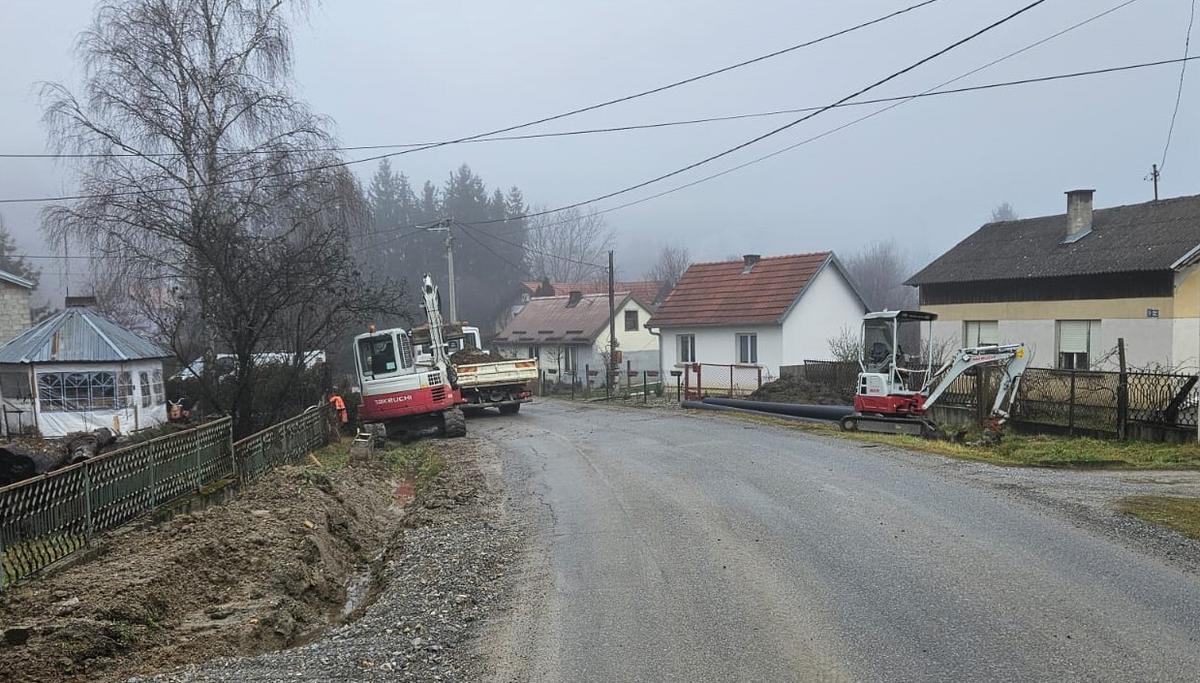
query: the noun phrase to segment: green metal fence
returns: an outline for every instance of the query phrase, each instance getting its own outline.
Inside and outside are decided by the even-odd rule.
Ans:
[[[296,461],[327,442],[332,431],[329,407],[311,410],[234,443],[231,420],[225,418],[188,430],[140,443],[25,481],[0,488],[0,589],[57,561],[86,546],[95,533],[118,527],[169,501],[193,493],[210,484],[227,479],[246,481],[277,465]]]

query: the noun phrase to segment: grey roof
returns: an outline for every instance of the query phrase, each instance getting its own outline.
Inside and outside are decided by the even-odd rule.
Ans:
[[[1016,279],[1147,271],[1168,271],[1174,269],[1183,257],[1200,245],[1200,195],[1095,210],[1093,216],[1092,231],[1073,243],[1062,243],[1067,227],[1066,214],[986,224],[909,279],[905,284],[916,285],[972,281]]]
[[[162,358],[171,355],[155,344],[105,318],[92,309],[84,307],[69,307],[0,346],[0,363],[91,362],[116,362],[128,360]]]
[[[0,281],[3,281],[20,286],[27,289],[32,289],[35,287],[35,283],[27,279],[4,270],[0,270]]]

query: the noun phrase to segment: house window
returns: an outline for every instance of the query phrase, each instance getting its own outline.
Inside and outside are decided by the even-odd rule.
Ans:
[[[638,310],[628,310],[624,312],[625,331],[638,331]]]
[[[152,391],[155,405],[161,405],[165,404],[165,395],[163,379],[163,374],[161,369],[157,369],[153,371],[152,380],[153,378]]]
[[[132,408],[134,404],[133,393],[134,395],[132,375],[129,371],[123,371],[118,375],[117,394],[117,405],[121,408]]]
[[[112,409],[116,399],[115,375],[110,372],[75,372],[73,373],[38,373],[38,386],[40,409],[45,412],[75,412]]]
[[[1057,365],[1058,369],[1079,370],[1087,370],[1097,362],[1099,354],[1100,320],[1061,320],[1057,323]]]
[[[682,334],[677,335],[678,353],[678,363],[692,363],[696,362],[695,344],[695,336],[691,334]]]
[[[757,335],[752,333],[736,335],[738,354],[738,362],[742,364],[757,364],[758,360],[757,355]]]
[[[560,348],[560,353],[562,364],[562,370],[564,374],[570,373],[572,374],[576,372],[577,364],[577,347],[573,346],[564,346]]]
[[[999,344],[998,321],[964,321],[964,347],[973,347],[993,345]]]
[[[529,345],[527,352],[527,357],[531,359],[538,359],[540,354],[539,351],[539,347],[536,345]]]
[[[143,371],[139,373],[139,379],[141,395],[141,403],[143,408],[149,408],[152,403],[152,397],[149,374]]]

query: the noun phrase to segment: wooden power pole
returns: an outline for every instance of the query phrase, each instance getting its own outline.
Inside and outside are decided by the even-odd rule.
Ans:
[[[607,375],[605,383],[606,391],[606,399],[610,400],[612,395],[611,386],[617,365],[616,356],[615,321],[615,312],[614,251],[608,250],[608,294],[609,316],[609,353],[606,371]]]

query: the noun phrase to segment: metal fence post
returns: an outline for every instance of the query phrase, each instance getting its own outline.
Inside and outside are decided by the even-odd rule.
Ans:
[[[231,420],[226,422],[226,431],[225,446],[227,449],[231,464],[231,468],[234,478],[240,483],[244,482],[241,463],[239,463],[234,442],[232,424]]]
[[[632,382],[632,376],[631,361],[627,359],[626,362],[626,392],[627,396],[631,394],[632,390],[631,384]]]
[[[577,376],[576,372],[572,369],[572,374],[571,391],[570,396],[571,400],[575,400],[575,392],[576,386]]]
[[[762,366],[757,366],[757,385],[756,389],[760,389],[762,386]]]
[[[1118,349],[1119,371],[1117,393],[1117,427],[1118,439],[1124,441],[1127,437],[1128,407],[1128,378],[1124,338],[1118,338]]]
[[[1076,390],[1076,370],[1070,369],[1070,387],[1068,411],[1068,425],[1069,435],[1074,436],[1075,412]]]
[[[90,546],[94,528],[92,516],[92,503],[91,498],[92,492],[91,471],[91,464],[87,461],[85,461],[82,468],[84,481],[85,515],[85,544]]]
[[[585,384],[583,388],[585,398],[590,397],[590,381],[591,383],[590,365],[585,363]]]
[[[647,375],[647,371],[643,370],[642,372],[643,386],[643,402],[645,405],[648,401],[648,392]]]
[[[731,399],[734,395],[734,370],[735,366],[731,363],[730,368],[729,396]]]

